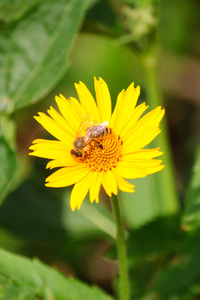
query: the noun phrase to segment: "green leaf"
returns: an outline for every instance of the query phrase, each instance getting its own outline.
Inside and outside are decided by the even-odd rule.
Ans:
[[[177,252],[178,252],[183,243],[185,236],[180,230],[180,217],[177,215],[159,218],[138,229],[132,230],[128,232],[127,242],[128,264],[129,268],[131,299],[141,299],[145,300],[149,299],[154,300],[158,298],[141,298],[142,295],[148,291],[155,281],[162,268],[166,267],[166,262]],[[116,259],[117,255],[115,246],[107,251],[107,255],[109,258]]]
[[[116,11],[112,8],[110,4],[105,1],[96,1],[97,3],[91,7],[87,14],[87,21],[88,25],[87,24],[86,29],[87,31],[87,27],[89,24],[90,25],[89,30],[95,33],[100,33],[106,36],[115,36],[118,34],[123,32],[116,17]]]
[[[183,221],[182,223],[184,228],[189,229],[196,229],[200,224],[200,146],[197,151],[195,161],[192,169],[191,180],[188,188],[186,194],[185,205],[186,203],[185,210],[183,216]]]
[[[19,300],[30,300],[35,299],[50,300],[54,299],[59,300],[77,300],[81,299],[94,300],[111,300],[112,298],[96,287],[91,287],[75,279],[66,277],[57,271],[44,265],[36,259],[32,260],[18,256],[7,252],[1,249],[0,254],[0,299]]]
[[[200,236],[200,231],[199,231],[192,235],[187,235],[182,245],[180,253],[173,258],[170,265],[162,270],[159,276],[157,281],[154,286],[151,290],[149,294],[152,298],[147,299],[171,299],[170,297],[174,296],[179,295],[179,299],[184,299],[181,297],[187,294],[185,293],[191,293],[199,295],[199,290],[194,288],[198,285],[200,277],[200,246],[199,242]],[[189,297],[185,299],[195,299],[197,298]]]
[[[12,191],[13,184],[13,180],[15,179],[17,171],[18,171],[18,161],[16,155],[16,153],[11,148],[8,143],[2,135],[0,138],[0,188],[0,204],[11,189]]]
[[[175,216],[169,216],[171,217],[159,218],[147,224],[139,229],[130,231],[128,237],[127,246],[129,261],[129,268],[132,285],[131,284],[132,297],[134,299],[140,299],[139,296],[149,289],[149,288],[155,280],[159,271],[166,263],[171,254],[178,250],[182,241],[183,237],[179,230],[180,226],[180,221],[179,217]]]
[[[136,258],[144,260],[144,259],[148,259],[148,256],[153,256],[164,253],[168,252],[171,250],[175,250],[177,244],[179,244],[182,238],[182,234],[180,234],[180,218],[176,215],[170,216],[163,218],[158,218],[151,222],[136,230],[129,231],[128,242],[128,251],[130,255],[130,259],[135,260]]]
[[[49,92],[63,76],[67,69],[66,56],[71,46],[73,39],[81,24],[86,8],[87,0],[62,0],[58,1],[50,0],[39,2],[33,7],[30,12],[19,21],[4,28],[1,33],[0,40],[0,60],[1,64],[0,73],[0,110],[5,110],[8,112],[12,112],[23,107],[34,103]]]
[[[1,21],[6,23],[15,20],[20,19],[31,7],[34,3],[41,1],[42,0],[1,0],[0,5],[0,19]]]

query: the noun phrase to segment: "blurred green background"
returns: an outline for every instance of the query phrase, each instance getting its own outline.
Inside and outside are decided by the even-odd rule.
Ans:
[[[0,2],[0,166],[0,246],[4,249],[30,257],[36,257],[67,275],[71,275],[89,283],[96,283],[112,295],[115,289],[116,262],[109,258],[115,258],[115,252],[112,248],[105,255],[105,250],[112,245],[112,235],[113,225],[109,200],[102,191],[100,204],[91,204],[87,198],[79,211],[71,212],[69,205],[70,188],[58,189],[45,188],[44,183],[50,171],[45,169],[47,161],[39,158],[28,157],[28,149],[33,139],[49,136],[33,118],[39,111],[46,112],[50,105],[56,108],[54,97],[60,93],[67,97],[73,96],[77,98],[74,86],[75,82],[83,81],[94,95],[93,76],[102,77],[109,87],[114,107],[118,93],[132,82],[141,87],[140,103],[146,101],[152,110],[157,104],[166,108],[166,115],[162,125],[162,133],[150,146],[159,147],[165,152],[162,158],[166,166],[163,171],[143,179],[133,180],[137,190],[133,195],[119,193],[124,224],[128,232],[128,248],[131,278],[132,295],[137,299],[200,299],[200,156],[199,142],[200,128],[200,24],[199,17],[200,1],[172,0],[77,1],[14,0]]]

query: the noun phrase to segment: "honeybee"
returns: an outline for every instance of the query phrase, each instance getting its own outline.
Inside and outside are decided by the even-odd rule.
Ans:
[[[86,133],[87,129],[93,126],[93,122],[92,121],[90,122],[88,121],[88,117],[89,116],[85,115],[76,134],[76,136],[73,142],[74,149],[71,150],[71,154],[79,158],[83,157],[86,150],[87,149],[83,149],[86,147],[85,143]]]
[[[108,126],[108,122],[106,121],[105,120],[102,124],[98,124],[94,125],[92,121],[88,122],[86,118],[87,115],[86,115],[80,125],[73,143],[74,149],[71,150],[71,154],[78,158],[80,158],[84,157],[87,152],[87,148],[89,144],[93,141],[99,144],[101,140],[112,133],[112,128],[111,130]]]
[[[105,121],[101,124],[97,124],[87,128],[86,132],[85,143],[87,144],[91,142],[92,140],[98,143],[99,141],[100,140],[109,135],[112,134],[112,129],[108,127],[108,123],[109,122]]]

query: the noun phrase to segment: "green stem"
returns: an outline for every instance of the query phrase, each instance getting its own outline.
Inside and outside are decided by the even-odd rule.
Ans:
[[[174,181],[175,183],[172,164],[172,158],[169,145],[169,140],[167,134],[167,128],[166,123],[164,118],[161,124],[161,128],[163,132],[158,136],[155,142],[153,140],[152,145],[153,147],[157,147],[158,144],[165,155],[162,158],[165,166],[164,170],[158,174],[155,174],[161,188],[160,193],[161,197],[159,203],[156,203],[160,206],[160,210],[164,213],[176,213],[178,209],[178,205],[176,191]],[[147,98],[151,104],[151,108],[154,108],[160,105],[163,107],[163,99],[158,80],[157,63],[158,59],[155,47],[153,47],[141,55],[141,61],[144,72],[146,84]]]
[[[124,233],[122,225],[118,200],[117,196],[113,195],[111,198],[111,201],[113,213],[116,223],[117,235],[116,239],[119,263],[119,268],[120,288],[120,299],[123,300],[129,300],[129,284],[128,271],[127,260],[126,247]]]

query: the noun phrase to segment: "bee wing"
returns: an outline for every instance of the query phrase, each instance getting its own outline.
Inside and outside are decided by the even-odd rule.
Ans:
[[[100,126],[105,127],[109,126],[108,125],[108,121],[104,121],[101,125],[100,123]]]
[[[89,121],[91,120],[88,115],[89,114],[86,114],[81,122],[76,134],[76,138],[78,136],[85,136],[86,132],[86,131],[89,127],[93,126],[93,121]]]

